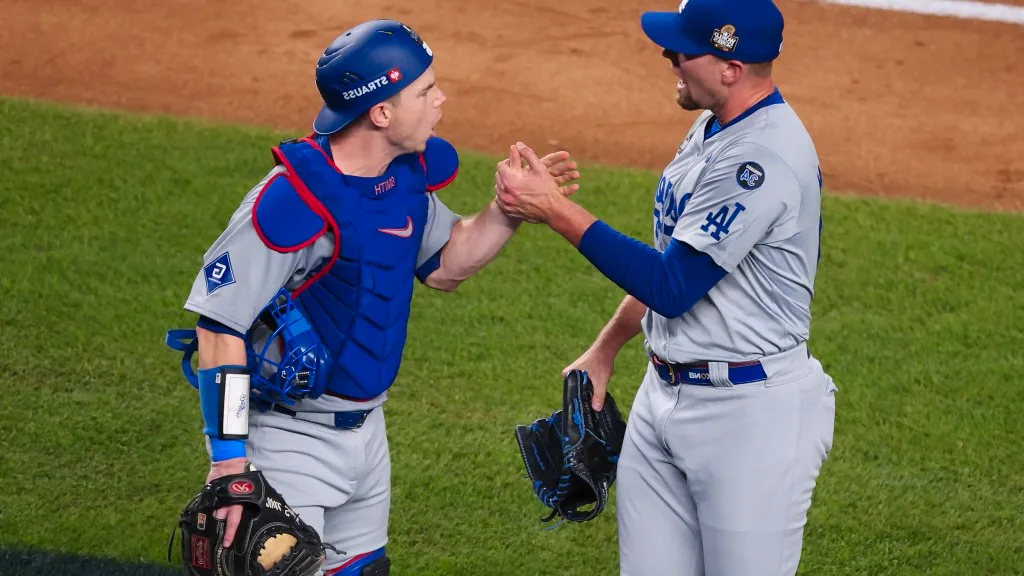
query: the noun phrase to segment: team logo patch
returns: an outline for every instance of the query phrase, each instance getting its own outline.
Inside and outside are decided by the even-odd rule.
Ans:
[[[727,25],[715,30],[712,35],[711,41],[714,46],[720,50],[727,52],[731,52],[735,50],[737,44],[739,39],[735,34],[736,31],[734,25]]]
[[[390,82],[393,83],[397,82],[402,79],[402,74],[398,68],[393,68],[387,72],[387,76]]]
[[[736,177],[738,184],[743,188],[747,190],[754,190],[758,188],[763,184],[765,177],[764,169],[757,162],[745,162],[737,169]]]
[[[197,513],[197,528],[200,530],[205,530],[206,526],[207,517],[205,513]]]
[[[235,279],[232,268],[228,251],[224,252],[213,261],[204,267],[204,273],[206,284],[208,294],[213,294],[217,289],[235,283]]]
[[[239,480],[234,482],[229,485],[229,491],[238,494],[249,494],[253,492],[255,488],[252,482],[244,480]]]
[[[704,232],[707,233],[716,241],[720,241],[723,234],[728,235],[733,224],[739,214],[746,210],[745,206],[737,201],[732,207],[726,206],[721,206],[717,212],[709,212],[706,217],[706,223],[699,228]]]

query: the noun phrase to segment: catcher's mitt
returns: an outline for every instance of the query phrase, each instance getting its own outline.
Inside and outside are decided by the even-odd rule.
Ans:
[[[317,573],[325,558],[325,547],[316,531],[301,520],[260,472],[250,468],[247,472],[221,477],[210,482],[189,503],[180,516],[179,524],[182,540],[182,559],[188,574],[192,576],[309,576]],[[230,548],[224,548],[222,544],[226,521],[214,518],[214,510],[233,504],[243,504],[243,514]],[[172,532],[168,555],[169,562],[174,536]]]
[[[515,434],[528,476],[532,480],[534,493],[552,511],[543,521],[549,521],[557,515],[567,520],[578,522],[590,521],[602,512],[615,479],[617,462],[625,433],[626,425],[611,394],[607,394],[604,408],[599,413],[592,410],[593,384],[585,371],[573,370],[564,379],[562,409],[554,412],[550,417],[539,419],[529,425],[516,425]],[[579,509],[594,503],[590,510]]]

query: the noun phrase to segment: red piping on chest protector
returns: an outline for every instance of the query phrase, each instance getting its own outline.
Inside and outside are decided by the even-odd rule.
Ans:
[[[318,151],[324,156],[324,158],[330,167],[340,174],[344,174],[337,166],[329,154],[310,137],[306,137],[299,140],[305,142]]]
[[[443,188],[447,186],[452,183],[458,174],[458,167],[455,171],[447,180],[439,184],[431,186],[428,183],[427,188],[427,192],[434,192]]]
[[[457,167],[451,176],[440,184],[434,185],[430,185],[426,180],[427,168],[424,155],[420,153],[419,157],[419,161],[424,170],[425,180],[425,187],[427,192],[431,193],[441,189],[449,185],[457,176],[459,168]]]
[[[287,168],[286,177],[300,196],[314,212],[326,221],[325,228],[329,225],[334,232],[334,248],[329,262],[318,272],[292,292],[292,298],[296,298],[314,282],[318,280],[329,271],[340,255],[340,229],[333,217],[324,205],[314,196],[300,179],[296,176],[292,165],[276,146],[272,150],[273,156]],[[315,147],[323,153],[324,151],[313,143]]]
[[[254,202],[251,216],[255,231],[260,238],[267,246],[276,251],[285,253],[298,251],[313,244],[326,230],[328,225],[326,218],[320,230],[309,239],[294,247],[285,247],[279,246],[274,243],[266,236],[261,227],[258,220],[257,215],[258,206],[264,194],[270,187],[277,178],[283,176],[294,186],[294,182],[290,179],[286,173],[278,173],[271,177],[261,191]],[[315,212],[322,217],[321,213],[311,207]]]

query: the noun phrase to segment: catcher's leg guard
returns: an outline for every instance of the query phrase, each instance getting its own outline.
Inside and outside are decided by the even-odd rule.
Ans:
[[[325,576],[388,576],[390,572],[390,559],[386,556],[384,547],[371,552],[355,556],[340,567],[325,572]]]

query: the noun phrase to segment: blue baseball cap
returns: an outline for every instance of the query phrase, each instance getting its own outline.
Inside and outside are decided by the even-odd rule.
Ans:
[[[713,54],[725,59],[751,63],[774,60],[781,51],[784,22],[781,12],[772,0],[682,0],[677,12],[645,12],[641,18],[641,26],[646,35],[657,45],[670,51],[690,56]]]

